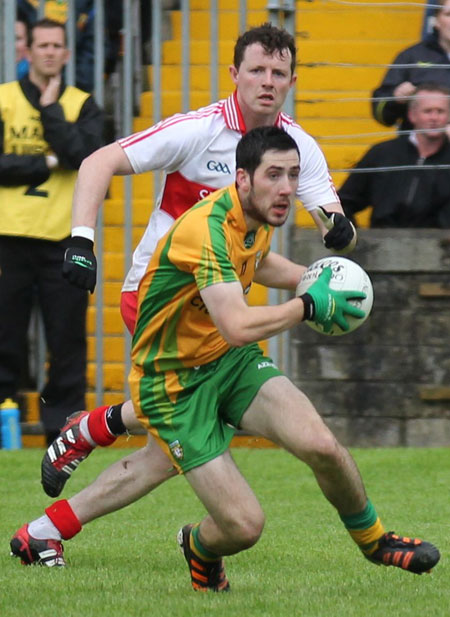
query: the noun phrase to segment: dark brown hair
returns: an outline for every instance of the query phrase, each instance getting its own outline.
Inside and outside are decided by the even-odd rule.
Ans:
[[[275,126],[261,126],[253,129],[246,133],[237,144],[236,153],[236,169],[241,168],[247,171],[252,179],[256,169],[260,164],[264,153],[268,150],[286,151],[291,150],[295,150],[300,155],[297,143],[289,134],[282,129]]]
[[[291,74],[295,73],[296,59],[296,50],[295,41],[292,35],[285,30],[277,27],[268,22],[259,26],[251,28],[237,38],[234,50],[234,66],[238,69],[243,59],[246,48],[251,45],[257,43],[261,44],[266,53],[272,55],[278,51],[282,56],[286,54],[286,48],[291,52]]]

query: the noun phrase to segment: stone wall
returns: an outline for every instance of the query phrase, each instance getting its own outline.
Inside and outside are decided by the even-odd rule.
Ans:
[[[311,399],[341,442],[348,446],[450,446],[450,230],[359,230],[358,246],[351,257],[363,266],[372,279],[374,290],[374,306],[370,318],[356,331],[348,335],[333,338],[318,333],[302,324],[292,331],[290,343],[291,378]],[[294,228],[292,232],[291,259],[306,265],[327,254],[316,231]]]

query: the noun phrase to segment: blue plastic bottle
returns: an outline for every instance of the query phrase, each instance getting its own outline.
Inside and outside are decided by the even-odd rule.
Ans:
[[[1,447],[8,450],[15,449],[20,449],[22,446],[20,419],[20,413],[17,405],[12,399],[6,399],[0,406],[1,430]]]

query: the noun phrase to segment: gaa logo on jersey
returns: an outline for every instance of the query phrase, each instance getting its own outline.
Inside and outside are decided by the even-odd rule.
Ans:
[[[229,166],[225,163],[218,162],[213,160],[209,160],[206,166],[208,170],[231,175],[231,172]]]
[[[171,452],[175,459],[180,460],[184,459],[184,452],[179,440],[175,440],[169,444],[169,448]]]
[[[247,233],[244,239],[244,245],[246,249],[248,249],[252,248],[255,242],[256,232],[253,230]]]

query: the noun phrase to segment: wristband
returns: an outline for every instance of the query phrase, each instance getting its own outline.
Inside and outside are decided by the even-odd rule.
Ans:
[[[93,244],[95,236],[95,231],[93,228],[86,226],[77,226],[72,228],[71,237],[77,236],[87,238],[87,239],[92,241]]]
[[[314,319],[315,313],[315,308],[312,296],[307,292],[302,295],[298,297],[303,301],[304,307],[304,312],[303,321],[307,320],[309,321]]]

